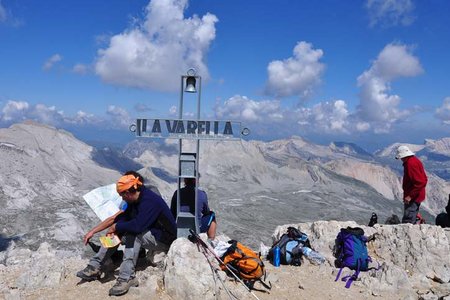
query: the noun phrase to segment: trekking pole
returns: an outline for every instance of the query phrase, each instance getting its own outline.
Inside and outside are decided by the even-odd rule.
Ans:
[[[210,248],[200,237],[200,236],[191,229],[188,230],[195,239],[195,241],[208,250],[216,259],[220,264],[225,266],[229,272],[233,275],[235,279],[241,283],[246,289],[249,293],[250,292],[255,299],[260,300],[250,289],[234,272],[229,266],[222,261],[220,257],[215,253],[213,249]]]
[[[209,259],[207,255],[207,253],[204,247],[201,247],[202,250],[201,250],[203,254],[207,260],[211,270],[213,273],[214,278],[218,278],[222,285],[224,289],[228,295],[230,299],[238,299],[237,297],[232,294],[226,286],[224,282],[221,278],[218,272],[217,268],[214,267]],[[216,300],[218,296],[217,294],[216,281],[216,280],[213,281],[215,281],[215,284]],[[200,246],[198,243],[197,246],[200,250]]]

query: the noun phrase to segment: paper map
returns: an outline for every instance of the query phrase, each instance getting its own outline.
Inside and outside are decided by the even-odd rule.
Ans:
[[[100,187],[93,190],[84,195],[83,198],[95,213],[102,221],[118,212],[123,202],[124,202],[116,190],[116,184],[111,184],[109,185]]]
[[[113,236],[102,236],[99,238],[101,243],[103,247],[108,248],[114,247],[121,243],[120,239],[115,235],[111,235]]]

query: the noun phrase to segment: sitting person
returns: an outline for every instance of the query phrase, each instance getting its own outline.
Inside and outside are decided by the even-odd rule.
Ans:
[[[443,228],[450,228],[450,195],[449,193],[449,198],[447,206],[445,207],[446,213],[444,213],[444,212],[437,215],[436,220],[436,225],[440,226]]]
[[[115,214],[107,218],[88,231],[84,236],[83,241],[85,245],[89,244],[93,251],[97,253],[101,247],[93,243],[89,240],[93,237],[93,235],[106,229],[110,227],[114,222],[115,218],[126,210],[127,206],[127,202],[123,200],[122,201],[119,207],[119,211]],[[116,251],[111,257],[114,262],[120,262],[123,257],[122,251]],[[134,171],[128,171],[123,175],[133,175],[138,178],[144,186],[144,179],[138,172]],[[145,249],[141,248],[139,253],[139,257],[145,257]],[[159,190],[155,187],[151,186],[149,188],[153,191],[160,196]]]
[[[206,232],[211,245],[215,239],[217,223],[216,225],[215,213],[209,209],[207,196],[206,192],[197,188],[197,193],[198,200],[197,207],[197,211],[198,212],[194,213],[195,207],[195,196],[196,178],[185,178],[184,181],[185,187],[180,189],[180,212],[189,212],[196,215],[198,224],[200,224],[200,232],[202,233]],[[177,215],[177,191],[175,191],[172,198],[171,203],[171,210],[172,214],[176,219]]]
[[[141,246],[149,250],[162,251],[167,251],[172,243],[176,238],[177,231],[175,221],[171,213],[169,208],[163,199],[150,190],[145,188],[139,176],[131,175],[125,175],[120,178],[116,184],[116,190],[122,198],[127,203],[127,207],[124,212],[117,215],[108,230],[107,235],[116,235],[120,237],[122,242],[125,246],[123,260],[120,266],[119,275],[115,284],[109,291],[109,295],[121,295],[127,293],[130,287],[139,285],[138,281],[135,275],[135,267],[139,252]],[[118,246],[110,248],[106,248],[102,246],[99,251],[90,260],[86,268],[78,272],[76,275],[81,278],[88,281],[94,280],[98,278],[101,272],[100,270],[104,262],[117,250]]]

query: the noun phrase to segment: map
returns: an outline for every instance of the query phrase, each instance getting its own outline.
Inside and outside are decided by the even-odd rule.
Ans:
[[[116,189],[116,184],[111,184],[105,186],[99,187],[85,194],[83,198],[90,207],[101,220],[102,221],[118,212],[119,210],[125,203],[117,192]]]

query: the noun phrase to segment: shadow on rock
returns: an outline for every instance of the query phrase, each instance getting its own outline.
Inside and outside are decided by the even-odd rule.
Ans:
[[[2,234],[0,234],[0,252],[5,251],[9,246],[11,242],[12,241],[16,241],[20,239],[20,238],[16,236],[10,237],[6,237]]]

